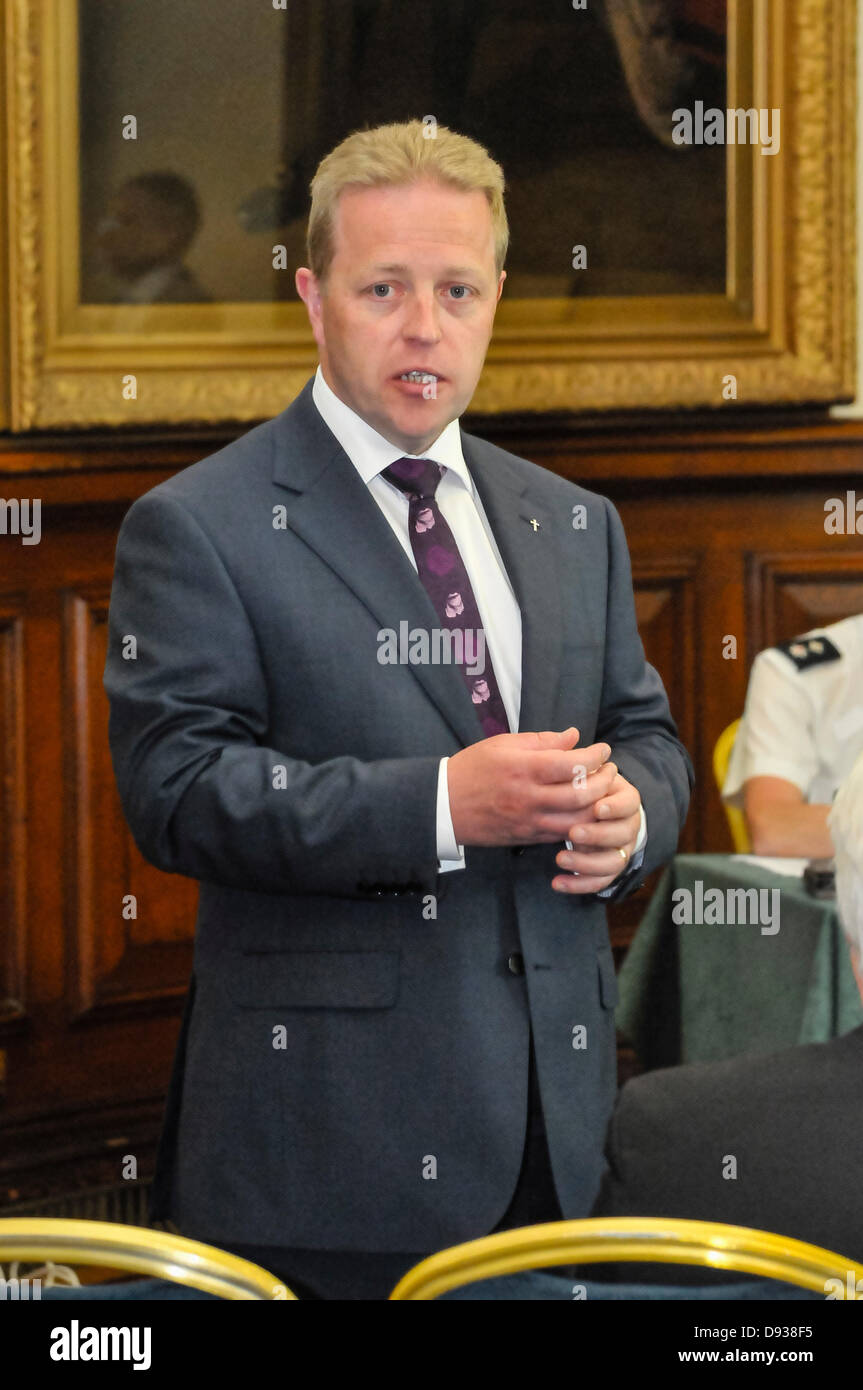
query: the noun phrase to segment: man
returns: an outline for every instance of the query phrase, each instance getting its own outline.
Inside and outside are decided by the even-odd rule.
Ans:
[[[459,430],[489,342],[507,248],[502,171],[477,144],[442,128],[430,141],[419,121],[354,133],[323,161],[312,184],[309,261],[295,276],[321,353],[317,376],[283,414],[148,493],[129,510],[118,541],[106,675],[113,760],[125,812],[140,849],[157,866],[201,880],[193,979],[168,1102],[153,1214],[170,1216],[184,1233],[251,1254],[301,1291],[327,1297],[385,1297],[403,1271],[425,1254],[500,1227],[587,1213],[600,1178],[602,1138],[615,1082],[614,970],[600,894],[623,895],[672,854],[688,803],[692,771],[637,633],[627,549],[617,512],[603,499]]]
[[[838,1038],[777,1053],[657,1070],[632,1080],[621,1091],[609,1129],[607,1152],[609,1166],[593,1214],[656,1216],[718,1221],[766,1230],[827,1248],[859,1262],[863,1257],[863,1221],[859,1201],[858,1143],[863,1142],[860,1096],[863,1073],[863,1025]],[[828,824],[835,845],[838,907],[857,984],[863,996],[863,754],[837,795]],[[644,1267],[633,1278],[669,1278],[659,1267]],[[688,1277],[707,1282],[702,1270]],[[681,1283],[682,1265],[671,1282]]]
[[[744,809],[754,852],[766,856],[828,858],[834,853],[827,822],[834,793],[863,746],[863,708],[859,694],[863,668],[863,615],[856,615],[823,628],[818,628],[758,654],[752,667],[743,719],[735,742],[722,794],[725,800]]]
[[[201,225],[201,210],[196,192],[187,180],[174,173],[153,171],[128,180],[113,198],[108,214],[99,225],[97,243],[100,256],[116,279],[108,295],[111,300],[129,304],[209,302],[210,297],[183,261]]]

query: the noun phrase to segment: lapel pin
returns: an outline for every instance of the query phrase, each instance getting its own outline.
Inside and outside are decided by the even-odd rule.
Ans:
[[[530,518],[529,522],[535,534],[540,528],[540,522],[535,518]]]

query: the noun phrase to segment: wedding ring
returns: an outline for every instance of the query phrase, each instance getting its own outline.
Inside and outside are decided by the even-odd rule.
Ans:
[[[626,861],[628,856],[624,848],[619,848],[618,852],[624,861]]]

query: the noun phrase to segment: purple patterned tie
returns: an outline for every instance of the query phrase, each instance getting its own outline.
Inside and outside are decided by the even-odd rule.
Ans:
[[[431,460],[404,457],[382,470],[382,476],[409,498],[409,533],[419,577],[444,628],[454,632],[463,631],[460,668],[485,736],[509,732],[509,723],[487,647],[478,608],[467,571],[451,531],[435,500],[435,492],[441,477],[441,467]]]

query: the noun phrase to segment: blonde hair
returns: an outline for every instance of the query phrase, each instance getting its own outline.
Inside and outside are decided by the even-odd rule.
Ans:
[[[349,135],[321,161],[310,184],[311,202],[306,241],[309,267],[319,281],[325,280],[334,255],[333,228],[339,197],[348,187],[405,186],[427,177],[467,192],[483,191],[491,209],[497,276],[502,272],[510,239],[503,197],[505,182],[502,168],[478,142],[444,127],[428,124],[432,117],[359,130]]]

